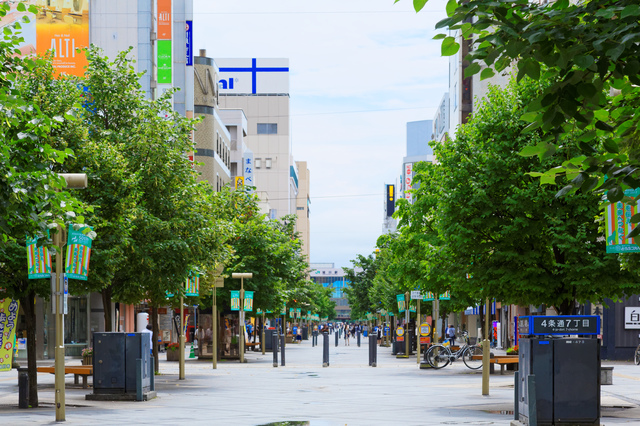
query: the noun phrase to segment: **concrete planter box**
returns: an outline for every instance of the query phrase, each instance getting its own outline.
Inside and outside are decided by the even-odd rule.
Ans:
[[[613,366],[601,366],[600,370],[600,375],[601,385],[612,385],[613,380],[612,375],[613,377],[612,371],[613,373]]]

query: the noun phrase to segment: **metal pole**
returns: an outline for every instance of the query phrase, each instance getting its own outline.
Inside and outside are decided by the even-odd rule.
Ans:
[[[416,331],[417,349],[417,364],[420,364],[421,352],[420,335],[419,330],[421,322],[420,307],[421,301],[419,298],[416,302],[417,306],[417,315],[415,331]]]
[[[263,311],[262,318],[261,337],[260,344],[261,342],[262,355],[265,355],[266,350],[265,333],[265,314]]]
[[[335,347],[338,347],[339,341],[339,333],[337,329],[335,333],[334,332],[335,340]]]
[[[184,307],[183,298],[181,295],[180,300],[180,317],[181,317],[180,321],[181,327],[180,325],[179,344],[179,380],[185,380],[185,367],[184,362],[185,364],[184,352],[185,348],[184,319]]]
[[[488,336],[489,336],[489,299],[487,297],[485,307],[485,327],[484,340],[482,345],[483,355],[482,383],[482,395],[489,395],[489,384],[490,362],[490,352]]]
[[[56,254],[56,270],[57,280],[55,326],[56,324],[55,347],[55,399],[56,421],[66,421],[65,404],[65,385],[64,378],[65,364],[64,333],[63,301],[64,283],[63,260],[63,249],[64,243],[62,234],[63,230],[59,224],[54,239],[54,244],[60,249]]]
[[[243,278],[241,278],[240,302],[239,321],[239,354],[240,363],[245,363],[244,354],[244,330],[245,326],[244,317],[244,299]]]
[[[281,337],[282,341],[281,350],[281,366],[285,366],[285,348],[284,343],[285,339],[285,335],[283,334]]]
[[[275,331],[272,335],[272,342],[273,362],[273,367],[278,367],[278,343],[279,337],[277,328],[277,326]]]
[[[357,333],[357,346],[360,347],[361,343],[361,335],[360,326],[358,326]]]
[[[330,365],[329,362],[329,336],[328,332],[323,332],[323,367],[327,367]]]
[[[514,420],[519,420],[519,409],[520,393],[519,372],[520,371],[515,371],[514,376]]]
[[[405,353],[406,357],[410,357],[410,341],[411,337],[409,333],[410,310],[409,306],[410,298],[410,293],[406,291],[405,296],[406,303],[405,307]]]
[[[218,336],[217,323],[217,291],[215,286],[213,289],[213,294],[212,317],[212,327],[213,331],[212,336],[212,351],[213,355],[212,368],[217,370],[217,340]]]

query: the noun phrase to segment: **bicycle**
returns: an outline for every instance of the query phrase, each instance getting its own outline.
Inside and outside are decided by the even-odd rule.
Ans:
[[[635,351],[634,356],[634,361],[635,365],[640,365],[640,344],[639,344]]]
[[[425,353],[425,359],[433,368],[438,369],[442,368],[456,361],[457,359],[462,358],[465,365],[471,369],[476,370],[482,367],[482,349],[476,345],[470,345],[468,342],[468,334],[464,332],[463,337],[466,344],[453,353],[448,346],[441,344],[433,344]]]

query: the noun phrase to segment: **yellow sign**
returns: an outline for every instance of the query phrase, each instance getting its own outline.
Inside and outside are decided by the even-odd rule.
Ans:
[[[11,371],[12,360],[14,349],[15,331],[19,306],[19,301],[6,298],[8,299],[0,299],[0,372]]]
[[[431,333],[431,327],[428,323],[424,323],[420,325],[420,335],[423,336],[429,336]]]
[[[235,177],[235,189],[237,189],[243,187],[244,187],[244,177],[240,176],[236,176],[238,177]]]
[[[396,335],[399,336],[404,336],[404,334],[405,332],[403,327],[402,326],[398,326],[396,330]]]

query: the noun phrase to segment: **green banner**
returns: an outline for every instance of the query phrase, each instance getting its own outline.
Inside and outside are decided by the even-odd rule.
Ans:
[[[239,311],[240,309],[240,291],[230,291],[230,295],[231,299],[230,298],[231,310],[234,311]]]
[[[427,292],[423,297],[423,301],[427,302],[430,301],[434,301],[435,299],[435,294],[431,292]]]
[[[82,280],[87,280],[92,241],[83,231],[92,229],[86,226],[76,230],[69,227],[66,255],[65,271],[67,278]]]
[[[257,308],[256,311],[256,315],[261,315],[263,313],[261,309],[262,308]]]
[[[406,308],[405,301],[405,295],[403,294],[399,294],[398,296],[397,294],[397,300],[399,314],[404,312]]]
[[[445,293],[439,295],[439,299],[442,300],[450,300],[451,298],[451,296],[450,291],[446,291]]]
[[[157,46],[157,84],[172,84],[172,40],[156,40]]]
[[[35,279],[50,278],[52,270],[51,257],[47,248],[45,247],[37,247],[37,238],[32,239],[27,239],[26,244],[28,267],[28,279]]]
[[[290,318],[294,318],[294,314],[295,312],[294,308],[290,308],[289,312],[289,316]]]
[[[629,239],[626,236],[639,225],[630,222],[631,217],[640,212],[640,200],[635,204],[627,204],[620,202],[606,205],[605,210],[605,220],[606,226],[605,230],[606,242],[606,253],[615,253],[636,252],[640,251],[640,246],[638,246],[638,237]],[[638,189],[628,189],[624,191],[624,195],[630,197],[637,197],[640,193],[640,188]]]
[[[245,291],[244,304],[244,311],[253,311],[254,293],[253,291]]]
[[[185,286],[185,296],[190,297],[195,297],[199,296],[199,284],[200,278],[198,274],[192,272],[190,276],[186,279]]]

